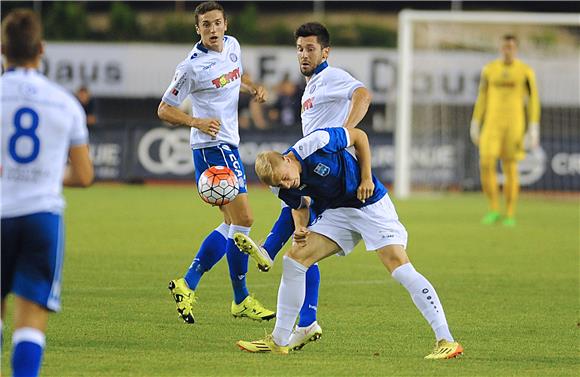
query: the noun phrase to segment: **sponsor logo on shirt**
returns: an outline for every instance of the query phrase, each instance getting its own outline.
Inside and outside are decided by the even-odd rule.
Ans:
[[[313,106],[314,97],[311,97],[304,101],[302,109],[302,111],[305,111],[311,109]]]
[[[178,95],[179,91],[185,83],[187,79],[187,72],[185,72],[180,76],[179,77],[177,73],[173,81],[177,81],[172,90],[171,93],[176,96]]]
[[[240,70],[241,69],[237,68],[232,71],[226,74],[222,74],[222,75],[210,81],[214,84],[216,88],[220,88],[225,86],[231,82],[236,80],[240,78]]]
[[[494,83],[495,85],[496,86],[502,88],[514,88],[516,85],[517,84],[513,81],[498,81]]]
[[[206,70],[211,68],[212,67],[216,65],[216,62],[211,62],[211,63],[207,65],[202,67],[202,70]]]

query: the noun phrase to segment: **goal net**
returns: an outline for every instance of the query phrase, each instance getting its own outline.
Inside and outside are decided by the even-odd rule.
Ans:
[[[394,192],[401,199],[416,191],[471,190],[480,189],[478,152],[469,137],[469,127],[478,89],[480,73],[484,65],[500,56],[499,50],[502,36],[511,33],[518,38],[518,58],[533,68],[536,74],[541,106],[541,147],[527,153],[526,159],[520,163],[520,178],[523,190],[580,191],[580,14],[468,12],[437,12],[404,10],[399,17],[399,61],[395,145],[395,171]]]

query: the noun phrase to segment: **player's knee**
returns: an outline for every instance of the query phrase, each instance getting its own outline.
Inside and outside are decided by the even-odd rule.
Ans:
[[[403,247],[399,245],[392,245],[382,248],[377,251],[377,254],[383,263],[391,272],[398,267],[406,263],[409,263],[410,261]]]
[[[495,169],[495,160],[491,158],[482,158],[480,161],[480,167],[482,171],[493,169]]]
[[[295,245],[293,245],[293,246],[285,255],[297,262],[306,267],[310,267],[314,262],[305,247],[299,247]]]
[[[250,214],[241,214],[236,220],[236,225],[239,225],[247,227],[251,227],[253,224],[254,220],[252,215]]]

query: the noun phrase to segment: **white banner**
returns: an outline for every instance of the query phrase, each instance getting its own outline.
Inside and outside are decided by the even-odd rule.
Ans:
[[[72,90],[85,83],[96,96],[126,97],[161,97],[173,76],[175,66],[186,57],[193,45],[89,43],[73,43],[47,42],[43,71],[51,79]],[[494,55],[476,52],[451,52],[439,51],[415,54],[415,75],[414,88],[416,102],[460,104],[472,104],[476,97],[480,71],[484,64],[495,58]],[[394,49],[361,48],[332,48],[329,60],[330,64],[345,69],[362,82],[374,93],[374,103],[396,102],[396,85],[397,53]],[[575,55],[531,58],[522,57],[536,72],[541,100],[544,105],[563,106],[580,106],[580,53]],[[298,67],[295,49],[290,47],[242,47],[244,68],[254,79],[270,86],[277,84],[287,72],[296,80],[302,80]]]

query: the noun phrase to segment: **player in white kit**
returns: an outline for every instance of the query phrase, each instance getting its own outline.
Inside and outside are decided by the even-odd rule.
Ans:
[[[62,215],[65,205],[61,192],[63,185],[86,187],[93,182],[93,170],[88,151],[88,135],[84,110],[76,99],[62,88],[48,80],[37,71],[43,51],[42,38],[42,26],[37,15],[29,10],[14,10],[2,21],[2,51],[6,71],[1,78],[2,133],[1,156],[1,273],[2,319],[6,310],[6,295],[14,293],[14,329],[12,341],[12,371],[14,376],[38,376],[45,344],[45,335],[49,312],[60,311],[61,278],[64,248],[64,229]]]
[[[235,317],[243,317],[255,320],[268,320],[276,316],[274,312],[263,307],[259,301],[249,293],[245,283],[248,266],[248,256],[238,250],[233,240],[233,233],[249,234],[253,219],[248,200],[245,171],[238,152],[239,137],[238,128],[238,102],[240,89],[251,93],[258,102],[264,102],[266,93],[263,87],[255,84],[243,73],[240,45],[235,38],[226,35],[227,21],[223,7],[216,2],[203,2],[195,9],[196,29],[201,38],[183,61],[177,66],[173,80],[163,96],[157,112],[160,118],[174,125],[183,125],[191,127],[190,145],[193,151],[196,179],[210,166],[227,166],[237,175],[240,187],[240,193],[233,202],[220,207],[225,221],[207,236],[184,277],[169,281],[169,288],[176,303],[179,316],[187,323],[194,324],[193,305],[196,300],[195,290],[204,273],[210,270],[225,254],[227,257],[234,296],[230,313]],[[192,102],[192,117],[177,108],[190,95]]]
[[[367,112],[371,99],[371,95],[361,82],[342,69],[330,66],[327,61],[330,50],[330,34],[323,24],[310,22],[298,27],[295,32],[299,68],[307,83],[302,98],[302,110],[301,114],[303,135],[305,136],[316,130],[329,127],[339,127],[352,128],[357,126]],[[258,268],[263,271],[268,271],[273,264],[273,260],[294,231],[293,210],[283,203],[280,215],[263,244],[259,245],[246,235],[238,234],[234,236],[239,248],[259,261]],[[299,321],[292,334],[289,348],[298,350],[308,343],[321,338],[322,330],[316,319],[317,315],[320,274],[318,264],[313,264],[306,273],[306,295],[299,317]],[[316,206],[312,205],[309,219],[313,221],[317,216]]]

